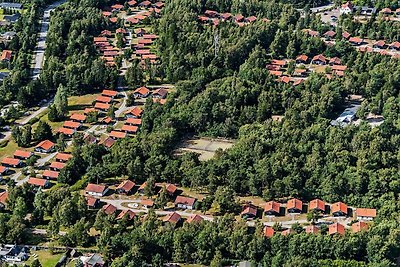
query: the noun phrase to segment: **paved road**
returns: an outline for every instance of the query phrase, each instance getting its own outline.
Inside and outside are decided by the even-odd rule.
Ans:
[[[124,206],[122,204],[128,205],[130,203],[140,203],[140,200],[128,200],[114,199],[110,199],[100,198],[101,201],[110,204],[114,205],[118,210],[130,210],[134,212],[135,213],[147,213],[149,209],[135,209]],[[189,217],[196,213],[188,211],[187,211],[176,211],[178,214],[184,217]],[[174,211],[162,211],[156,210],[158,211],[155,211],[157,215],[161,215],[161,216],[169,214],[173,212]],[[205,220],[212,221],[213,217],[211,216],[201,215]]]
[[[38,41],[37,46],[34,52],[34,63],[33,74],[32,78],[35,80],[38,79],[42,69],[44,60],[44,55],[46,47],[46,42],[47,34],[49,27],[51,12],[52,11],[56,8],[62,4],[66,2],[66,0],[60,0],[50,5],[45,9],[43,18],[41,24],[41,28],[38,35]]]

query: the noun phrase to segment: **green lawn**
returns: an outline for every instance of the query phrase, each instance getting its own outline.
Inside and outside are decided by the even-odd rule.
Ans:
[[[17,148],[18,150],[18,146],[12,139],[12,137],[8,142],[6,146],[1,148],[0,149],[0,158],[2,158],[8,156],[12,156]]]
[[[40,262],[43,267],[52,267],[56,266],[57,262],[59,261],[63,254],[51,254],[50,251],[36,251],[31,253],[31,256],[26,263],[28,265],[30,265],[35,259],[33,256],[33,254],[37,254],[37,258],[38,258]]]

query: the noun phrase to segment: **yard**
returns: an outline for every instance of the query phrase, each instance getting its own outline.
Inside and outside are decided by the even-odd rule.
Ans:
[[[195,152],[200,154],[200,155],[199,159],[203,161],[209,160],[210,159],[214,157],[216,151],[219,149],[225,150],[232,147],[235,141],[231,140],[223,140],[203,138],[198,138],[200,139],[192,139],[184,141],[178,150],[178,154],[183,151]]]
[[[43,267],[52,267],[56,266],[57,262],[59,261],[63,254],[55,254],[53,255],[50,251],[46,251],[42,250],[44,251],[37,251],[31,252],[31,256],[26,263],[28,265],[30,265],[36,258],[39,259],[40,262]],[[37,257],[33,257],[36,253]]]

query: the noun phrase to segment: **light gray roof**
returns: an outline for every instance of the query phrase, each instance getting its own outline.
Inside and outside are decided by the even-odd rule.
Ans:
[[[0,2],[0,7],[3,8],[21,9],[22,8],[22,4],[18,3],[2,2],[1,4]]]

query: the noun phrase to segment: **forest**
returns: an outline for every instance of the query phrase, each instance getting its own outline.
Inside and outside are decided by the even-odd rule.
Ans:
[[[222,266],[246,259],[268,266],[395,266],[400,249],[398,220],[399,216],[400,106],[400,60],[375,53],[359,53],[348,43],[338,39],[333,46],[328,46],[318,38],[307,36],[302,30],[308,28],[323,32],[329,29],[309,12],[303,19],[292,4],[303,6],[302,2],[249,1],[207,1],[173,0],[167,2],[162,18],[153,24],[159,37],[160,81],[174,83],[177,91],[169,95],[165,106],[150,100],[146,102],[141,131],[135,138],[119,140],[110,150],[95,144],[85,145],[81,136],[75,136],[73,142],[73,159],[59,175],[59,185],[47,192],[34,195],[28,186],[11,188],[9,198],[12,214],[0,214],[0,239],[23,242],[26,238],[22,229],[46,223],[53,238],[68,246],[97,246],[112,262],[111,266],[160,266],[169,261]],[[82,198],[77,193],[89,182],[106,182],[108,178],[126,176],[138,183],[170,182],[196,190],[212,192],[202,203],[202,210],[210,209],[211,203],[235,203],[235,196],[260,196],[267,201],[296,197],[306,201],[320,197],[328,202],[343,201],[350,205],[377,208],[378,216],[371,229],[360,234],[347,234],[343,237],[305,234],[297,225],[292,226],[296,233],[287,236],[277,235],[269,239],[263,237],[262,228],[256,221],[254,227],[249,227],[242,221],[234,221],[235,207],[227,205],[222,211],[225,215],[212,222],[197,224],[185,223],[178,229],[162,224],[151,211],[144,220],[127,221],[87,211]],[[92,39],[107,24],[98,9],[106,4],[100,1],[71,1],[54,19],[51,25],[46,65],[40,83],[50,92],[61,83],[69,94],[81,94],[116,84],[116,71],[103,66],[92,44]],[[314,73],[298,87],[277,82],[265,67],[272,59],[294,59],[303,53],[311,57],[321,53],[329,57],[340,57],[348,69],[345,76],[328,78],[324,74]],[[174,152],[178,143],[190,135],[235,139],[235,144],[231,149],[217,152],[215,157],[208,161],[200,161],[197,153],[187,153],[178,157]],[[384,124],[374,128],[365,122],[345,127],[334,127],[329,122],[344,110],[350,94],[361,94],[365,99],[357,114],[362,120],[370,113],[384,116]],[[340,24],[345,30],[371,37],[384,37],[393,42],[400,35],[398,24],[377,19],[370,27],[351,23],[345,18]],[[257,22],[243,27],[223,22],[217,27],[199,23],[197,17],[208,9],[258,16]],[[96,240],[87,234],[92,226],[101,233]],[[62,227],[69,227],[70,231],[65,237],[57,235]],[[281,122],[271,120],[272,115],[284,116]],[[28,222],[24,218],[27,213],[32,213],[34,219]],[[128,77],[128,84],[137,84]]]

